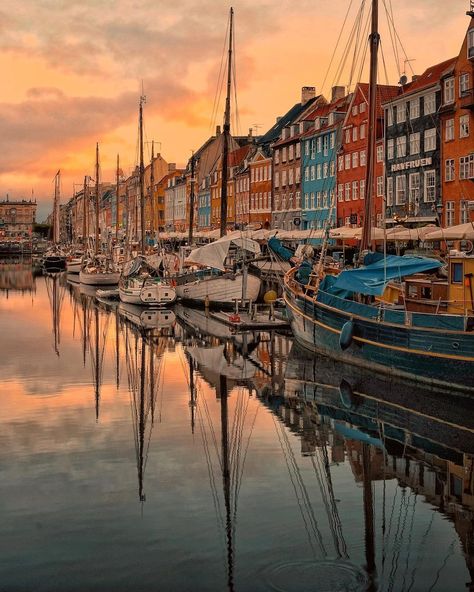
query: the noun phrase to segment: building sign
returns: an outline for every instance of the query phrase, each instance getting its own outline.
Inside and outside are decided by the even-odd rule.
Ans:
[[[391,172],[394,172],[404,170],[432,165],[432,157],[426,157],[428,158],[416,159],[411,161],[407,161],[402,163],[394,164],[391,167]]]

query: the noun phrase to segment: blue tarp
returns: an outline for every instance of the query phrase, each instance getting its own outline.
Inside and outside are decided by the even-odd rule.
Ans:
[[[409,256],[401,256],[390,255],[366,266],[341,272],[334,283],[331,292],[336,293],[332,290],[345,290],[356,293],[377,296],[382,295],[388,282],[394,279],[398,279],[418,273],[434,271],[444,265],[436,260],[423,257]]]
[[[268,247],[284,261],[289,261],[294,256],[294,252],[284,246],[280,240],[273,236],[268,241]]]

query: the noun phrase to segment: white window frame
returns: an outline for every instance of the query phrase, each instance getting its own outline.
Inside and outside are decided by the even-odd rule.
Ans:
[[[410,155],[416,155],[420,153],[420,132],[417,132],[410,134]]]
[[[424,96],[424,115],[434,114],[436,111],[436,94],[432,92]]]
[[[455,138],[455,123],[454,118],[451,118],[445,121],[445,142],[453,141]]]
[[[450,104],[454,103],[455,99],[455,77],[450,77],[444,80],[443,89],[443,100],[444,104]]]
[[[405,205],[407,196],[406,175],[399,175],[394,179],[396,179],[395,184],[395,198],[397,206],[401,206]]]
[[[424,203],[434,203],[436,200],[436,169],[432,169],[424,172]],[[433,184],[428,184],[428,181],[431,177],[433,180]],[[429,195],[430,190],[432,190],[432,195]]]
[[[446,159],[445,162],[445,182],[455,181],[455,159]]]
[[[436,128],[431,128],[424,131],[424,152],[436,150],[437,144],[437,132]],[[432,145],[433,143],[434,141],[434,145]]]
[[[417,119],[420,115],[420,98],[416,98],[409,101],[410,111],[410,120]]]
[[[470,116],[469,114],[465,114],[460,116],[459,121],[459,137],[461,138],[465,138],[469,137],[470,133]]]

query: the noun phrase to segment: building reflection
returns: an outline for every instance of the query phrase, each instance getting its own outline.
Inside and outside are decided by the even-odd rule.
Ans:
[[[1,291],[6,299],[11,291],[23,293],[36,293],[36,274],[31,264],[31,260],[20,258],[9,257],[7,258],[0,258],[0,293]]]

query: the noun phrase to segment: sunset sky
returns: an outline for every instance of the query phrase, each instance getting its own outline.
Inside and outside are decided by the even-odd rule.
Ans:
[[[82,0],[6,0],[0,9],[0,65],[3,75],[0,105],[0,195],[15,198],[30,197],[32,189],[40,204],[38,219],[42,221],[51,207],[54,173],[62,169],[62,198],[71,196],[74,183],[81,183],[84,175],[93,172],[95,141],[100,141],[103,180],[112,179],[116,152],[120,153],[126,175],[137,162],[137,107],[142,81],[147,100],[145,108],[146,137],[159,143],[165,160],[183,164],[222,119],[223,105],[219,105],[216,120],[212,115],[230,4],[221,0],[176,0],[172,2],[161,0]],[[234,0],[239,127],[232,132],[245,133],[257,123],[260,134],[270,127],[276,118],[299,100],[301,86],[314,85],[327,96],[332,83],[348,84],[348,66],[339,78],[335,78],[335,66],[323,82],[350,0]],[[468,23],[468,0],[391,0],[397,29],[414,71],[419,74],[428,66],[458,54]],[[389,5],[390,0],[381,0],[383,46],[391,84],[398,81],[397,67],[385,25],[384,4]],[[361,0],[354,0],[343,38],[344,44]],[[337,66],[342,52],[341,47],[333,64]],[[404,69],[402,57],[398,68]]]

